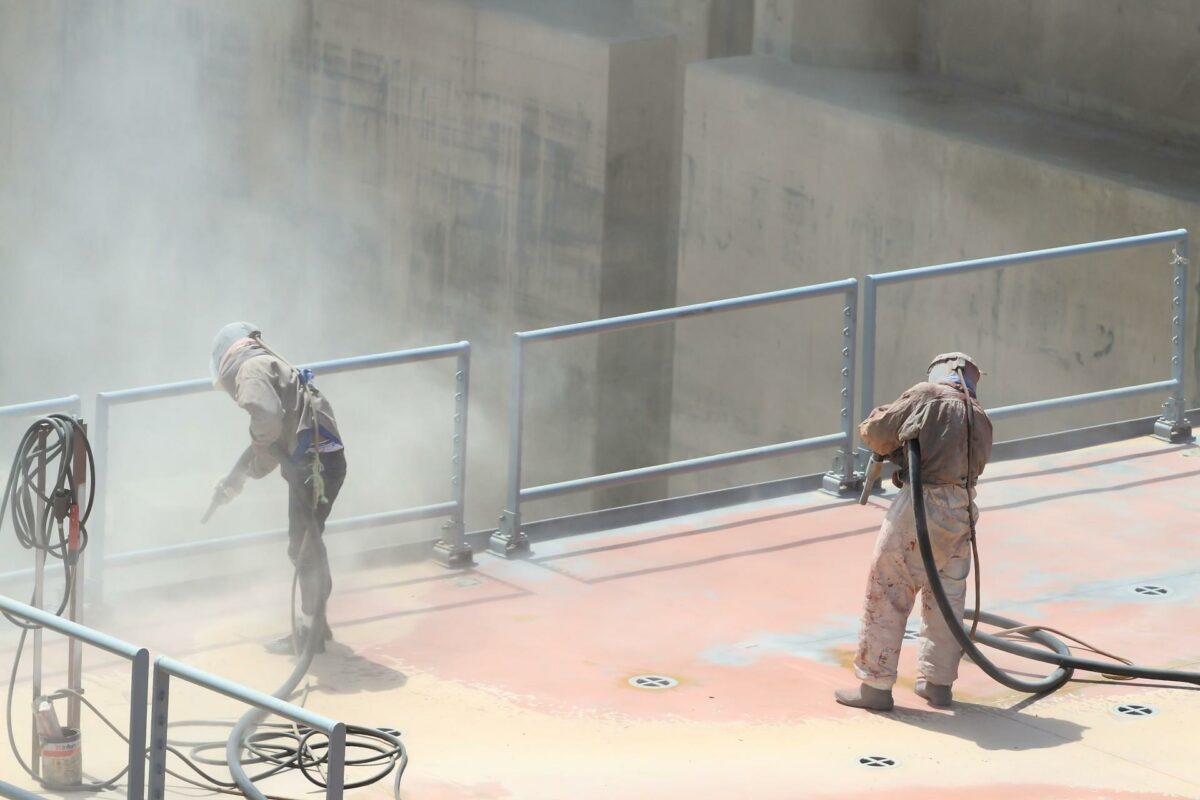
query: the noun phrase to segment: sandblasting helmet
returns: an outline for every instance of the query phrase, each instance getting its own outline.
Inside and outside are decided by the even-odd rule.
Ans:
[[[217,384],[220,378],[220,365],[225,355],[233,344],[242,339],[254,336],[260,336],[261,332],[257,326],[248,322],[233,322],[222,327],[214,339],[210,364],[210,372],[213,383]]]
[[[937,383],[952,377],[957,377],[958,370],[962,370],[969,391],[974,395],[980,376],[983,374],[973,358],[965,353],[957,352],[951,352],[938,355],[931,362],[927,370],[928,376],[927,380],[931,383]]]

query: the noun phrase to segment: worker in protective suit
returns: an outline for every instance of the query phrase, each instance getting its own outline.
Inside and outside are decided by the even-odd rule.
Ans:
[[[250,444],[229,474],[218,483],[218,495],[225,503],[241,492],[246,478],[262,479],[278,466],[289,487],[288,523],[289,539],[288,554],[297,571],[302,613],[294,632],[266,645],[270,652],[291,653],[303,649],[312,635],[314,652],[324,652],[324,643],[333,637],[323,613],[333,585],[322,532],[347,473],[344,447],[330,403],[312,384],[312,372],[293,367],[263,344],[260,331],[251,323],[239,322],[224,326],[215,337],[210,365],[215,386],[224,389],[250,416]]]
[[[975,396],[981,372],[971,357],[958,352],[936,356],[928,369],[928,380],[913,386],[892,403],[875,409],[859,427],[860,438],[870,450],[903,466],[904,444],[915,437],[919,442],[929,536],[942,584],[959,620],[963,612],[977,510],[974,484],[990,457],[993,426]],[[858,688],[835,691],[836,701],[849,706],[885,711],[893,708],[892,687],[897,678],[897,665],[907,621],[918,593],[922,594],[922,624],[916,693],[935,707],[949,707],[962,653],[926,584],[926,574],[916,538],[915,518],[905,472],[899,469],[892,479],[902,489],[891,504],[878,536],[868,579],[859,643],[853,670],[862,683]]]

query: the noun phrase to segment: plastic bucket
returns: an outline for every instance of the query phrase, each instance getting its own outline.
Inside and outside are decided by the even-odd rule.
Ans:
[[[42,737],[41,764],[42,779],[48,788],[69,788],[78,787],[82,782],[81,736],[78,730],[71,728],[63,728],[61,737]]]

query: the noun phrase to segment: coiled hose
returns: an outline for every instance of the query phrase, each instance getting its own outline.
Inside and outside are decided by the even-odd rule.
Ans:
[[[1013,631],[1045,648],[1035,647],[985,632],[976,632],[974,641],[957,617],[942,585],[929,536],[920,468],[920,446],[917,440],[908,440],[906,454],[918,544],[931,592],[950,631],[964,651],[987,675],[1008,688],[1032,694],[1050,693],[1062,687],[1077,670],[1115,677],[1200,684],[1200,673],[1143,667],[1131,664],[1105,662],[1075,656],[1064,642],[1046,631],[982,610],[965,609],[963,619],[976,617],[982,622]],[[1015,655],[1053,665],[1056,670],[1044,679],[1026,679],[1016,677],[1000,668],[987,658],[976,644],[976,640],[980,643]]]
[[[284,761],[260,776],[251,777],[246,772],[242,755],[243,750],[250,749],[255,757],[262,760],[264,754],[250,745],[251,735],[267,716],[267,711],[253,708],[238,719],[225,744],[226,759],[232,777],[239,790],[250,800],[267,800],[267,796],[255,786],[255,781],[299,764]],[[366,780],[348,783],[342,788],[355,788],[373,783],[385,776],[394,763],[396,770],[393,785],[393,796],[399,800],[400,784],[408,762],[407,751],[398,734],[390,729],[347,726],[347,733],[357,736],[359,740],[354,746],[376,751],[374,755],[357,762],[347,759],[348,766],[379,763],[379,755],[383,754],[386,768]],[[309,627],[300,656],[292,672],[272,695],[287,703],[311,665],[318,644],[323,642],[326,614],[326,601],[321,597],[314,615],[314,624]],[[320,486],[313,486],[313,503],[292,583],[293,645],[300,643],[295,628],[295,603],[300,567],[308,557],[310,538],[319,535],[314,507],[323,499]],[[300,765],[301,772],[314,785],[325,787],[324,776],[314,776],[313,771]],[[300,739],[300,749],[310,751],[315,748],[309,745],[306,736]],[[385,746],[371,746],[361,740],[381,739]],[[305,753],[296,753],[302,765]]]
[[[59,616],[65,612],[75,585],[75,568],[88,543],[87,523],[93,506],[96,484],[93,454],[81,421],[67,415],[55,414],[38,419],[26,431],[15,454],[0,501],[0,526],[10,517],[18,541],[25,549],[38,550],[63,562],[64,584],[63,597],[54,613]],[[167,769],[167,773],[194,786],[232,795],[235,787],[253,800],[283,800],[260,792],[253,783],[288,769],[299,769],[312,784],[324,786],[321,765],[327,757],[323,743],[310,741],[317,733],[302,726],[267,726],[268,732],[253,734],[265,715],[254,711],[240,719],[227,742],[199,743],[194,751],[195,760],[173,746],[168,749],[201,778],[197,780]],[[409,758],[396,730],[347,725],[347,767],[377,767],[369,777],[345,783],[345,788],[358,788],[378,781],[396,768],[392,794],[396,797]],[[14,693],[27,634],[40,626],[3,614],[21,632],[14,657],[6,698],[7,735],[15,759],[30,777],[43,783],[20,753],[13,728]],[[287,702],[311,664],[317,639],[310,633],[294,671],[274,695]],[[210,763],[198,756],[203,750],[224,746],[235,782],[229,783],[203,771],[195,762]],[[72,552],[63,527],[71,506],[78,506],[80,542]],[[77,791],[98,791],[112,788],[129,771],[127,767],[106,780],[79,784]],[[84,696],[75,696],[126,743],[128,737]],[[86,457],[84,475],[74,475],[76,447],[81,441]],[[243,763],[272,765],[261,774],[248,777]],[[39,488],[38,473],[43,465],[47,474],[45,490]],[[87,498],[75,496],[75,486],[87,484]],[[368,751],[365,757],[350,758],[350,751]],[[240,751],[249,750],[249,758],[244,763]],[[324,618],[324,603],[317,616]]]

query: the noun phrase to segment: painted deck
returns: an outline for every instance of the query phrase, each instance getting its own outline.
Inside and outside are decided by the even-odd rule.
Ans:
[[[338,641],[314,663],[306,705],[349,722],[400,727],[413,759],[402,785],[405,800],[652,798],[1086,798],[1200,797],[1200,690],[1136,682],[1106,682],[1083,676],[1052,697],[1036,699],[1009,692],[964,663],[953,711],[935,711],[912,693],[915,647],[906,647],[892,714],[860,712],[833,703],[832,689],[855,682],[850,670],[867,563],[888,496],[866,507],[814,493],[657,523],[538,543],[532,560],[509,562],[484,554],[473,571],[449,572],[427,562],[337,573],[330,617]],[[1146,438],[990,466],[980,487],[983,607],[1024,621],[1053,625],[1144,664],[1200,669],[1200,544],[1199,451]],[[279,586],[259,586],[250,594],[160,602],[139,618],[125,607],[97,628],[269,692],[291,671],[289,658],[264,654],[260,645],[286,617],[286,597]],[[121,718],[127,681],[124,665],[93,651],[86,658],[88,696]],[[172,719],[237,717],[236,705],[177,684],[172,693]],[[121,761],[122,744],[85,714],[85,766],[98,776]],[[263,784],[266,791],[313,798],[313,789],[288,776]],[[673,678],[678,685],[662,689],[634,689],[629,679],[645,673]],[[27,787],[5,747],[0,766],[6,779]],[[1113,710],[1124,702],[1152,707],[1151,716],[1123,717]],[[168,796],[204,796],[171,779]],[[890,757],[895,767],[864,767],[860,757]],[[389,797],[387,782],[349,795]],[[1163,586],[1167,594],[1139,595],[1142,585]]]

